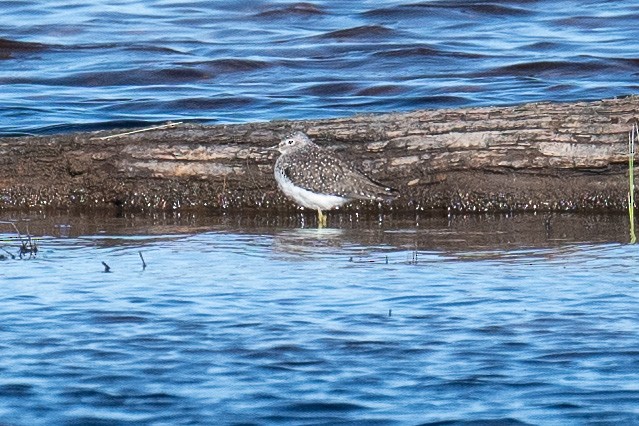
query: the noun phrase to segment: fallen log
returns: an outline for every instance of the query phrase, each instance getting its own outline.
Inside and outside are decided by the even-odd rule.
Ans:
[[[281,211],[296,208],[277,189],[271,170],[278,153],[266,149],[291,130],[303,130],[319,144],[334,150],[376,180],[397,188],[402,196],[381,210],[419,211],[444,210],[464,212],[622,210],[627,208],[627,187],[628,133],[639,114],[639,96],[591,102],[557,103],[534,103],[518,106],[431,110],[402,113],[363,115],[335,119],[271,122],[210,126],[187,124],[112,137],[113,131],[0,139],[0,208],[61,208],[114,206],[121,209],[142,210],[190,209],[205,208],[216,211],[254,208]],[[380,208],[377,203],[357,203],[345,208],[363,210]]]

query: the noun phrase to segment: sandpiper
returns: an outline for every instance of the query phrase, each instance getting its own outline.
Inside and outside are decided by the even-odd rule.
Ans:
[[[362,173],[349,166],[334,153],[315,144],[303,132],[297,131],[282,139],[277,148],[281,154],[275,163],[274,174],[279,188],[287,196],[303,207],[318,210],[318,226],[326,226],[326,216],[322,211],[339,207],[352,200],[373,200],[384,201],[394,199],[397,195],[397,191],[373,181]]]

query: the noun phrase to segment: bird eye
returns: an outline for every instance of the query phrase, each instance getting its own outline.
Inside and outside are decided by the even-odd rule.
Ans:
[[[294,142],[295,141],[291,139],[290,138],[287,142],[288,145],[292,145]]]

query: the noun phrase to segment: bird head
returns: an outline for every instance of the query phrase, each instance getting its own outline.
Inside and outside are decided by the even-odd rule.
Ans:
[[[277,148],[281,154],[285,154],[293,152],[299,149],[312,143],[310,139],[304,133],[300,131],[296,131],[288,135],[281,140]]]

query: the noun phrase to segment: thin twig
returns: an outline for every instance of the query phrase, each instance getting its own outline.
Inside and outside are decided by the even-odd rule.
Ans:
[[[21,239],[21,235],[20,232],[14,222],[10,221],[0,221],[0,224],[8,224],[12,225],[12,226],[17,234],[18,234],[18,238]]]
[[[139,255],[142,261],[142,266],[144,271],[146,269],[147,265],[144,259],[141,251],[139,251]]]
[[[24,255],[29,254],[29,258],[35,257],[38,251],[37,244],[32,238],[29,232],[27,223],[27,231],[26,238],[24,238],[17,227],[14,222],[10,221],[0,221],[0,224],[10,224],[16,232],[18,241],[20,242],[20,247],[18,252],[19,258],[23,258]],[[12,258],[16,259],[15,258],[12,254]]]
[[[110,266],[103,261],[101,262],[105,269],[104,268],[104,273],[108,273],[112,272],[109,270],[111,269]]]
[[[0,248],[0,249],[6,253],[14,260],[15,260],[15,255],[14,255],[5,249],[4,248]]]
[[[92,138],[94,139],[103,140],[107,140],[113,138],[149,131],[156,130],[166,129],[176,127],[184,122],[170,122],[163,125],[156,126],[140,129],[130,131],[122,133],[101,137]]]

